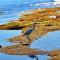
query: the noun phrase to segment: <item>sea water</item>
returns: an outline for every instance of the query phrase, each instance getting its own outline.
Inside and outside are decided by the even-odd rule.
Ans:
[[[16,0],[18,1],[14,0],[1,0],[0,3],[0,24],[3,24],[8,22],[12,20],[15,20],[19,18],[21,13],[22,13],[22,11],[35,9],[40,8],[50,8],[51,6],[51,8],[55,6],[53,5],[53,3],[54,5],[53,0],[40,0],[42,1],[38,0]],[[23,2],[24,2],[24,3],[23,4]],[[49,2],[49,3],[48,4],[48,2]],[[44,5],[44,3],[45,3],[45,4]]]
[[[34,48],[40,50],[46,50],[51,51],[49,50],[59,49],[60,47],[60,31],[53,31],[55,32],[50,32],[45,36],[41,36],[43,37],[39,38],[36,40],[31,44],[31,48]],[[0,30],[0,45],[5,46],[10,46],[12,43],[6,41],[6,39],[10,38],[14,36],[17,36],[21,34],[21,31],[20,30],[16,31],[18,30],[12,30],[14,31],[8,30],[9,31],[5,30]],[[21,60],[19,59],[23,60],[25,59],[28,60],[35,60],[33,59],[32,59],[27,56],[13,55],[9,55],[1,53],[0,54],[0,59],[3,60]],[[38,55],[39,59],[40,60],[47,60],[49,58],[45,55]]]
[[[0,24],[3,24],[8,22],[12,20],[18,19],[20,17],[20,13],[25,10],[27,10],[39,8],[48,8],[52,7],[51,8],[55,6],[51,3],[47,3],[47,5],[45,5],[39,2],[44,2],[42,3],[50,1],[50,2],[53,0],[40,0],[42,1],[38,0],[16,0],[18,1],[14,0],[1,0],[0,3],[0,11],[4,13],[0,14]],[[31,48],[35,48],[41,50],[51,50],[55,49],[60,48],[60,31],[56,31],[54,32],[50,32],[46,35],[48,36],[44,36],[40,38],[39,38],[36,40],[31,44]],[[0,45],[5,46],[10,46],[11,44],[11,42],[9,42],[5,41],[5,40],[14,36],[20,35],[21,34],[21,30],[12,30],[14,31],[10,30],[6,31],[8,30],[0,30]],[[17,55],[19,56],[13,55],[9,55],[1,53],[0,54],[0,60],[35,60],[33,59],[32,59],[27,56],[23,56]],[[40,60],[46,60],[49,58],[45,55],[41,56],[42,55],[38,55],[39,59]]]

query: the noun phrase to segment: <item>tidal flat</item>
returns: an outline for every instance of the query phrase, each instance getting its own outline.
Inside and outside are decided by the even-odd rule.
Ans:
[[[12,43],[12,45],[15,41],[15,43],[18,42],[22,42],[19,44],[23,44],[21,45],[26,44],[28,43],[28,39],[24,36],[23,37],[24,32],[26,32],[30,27],[31,29],[31,27],[34,22],[39,23],[37,24],[36,25],[34,30],[29,36],[30,40],[30,44],[33,44],[35,40],[36,42],[38,39],[39,38],[43,37],[41,36],[46,36],[49,32],[53,32],[58,31],[59,34],[60,26],[60,8],[58,7],[56,8],[49,8],[37,9],[30,11],[33,13],[27,14],[23,14],[21,17],[14,21],[11,21],[5,24],[0,25],[0,30],[22,30],[22,34],[17,36],[14,36],[10,38],[8,38],[8,41]],[[50,56],[54,57],[50,59],[54,59],[55,55],[57,57],[60,57],[59,54],[60,56],[60,46],[57,42],[56,44],[58,44],[58,46],[56,45],[58,47],[57,50],[54,46],[54,44],[52,44],[52,47],[55,49],[51,50],[48,51],[50,51],[48,54],[47,52],[48,56],[52,57]],[[7,51],[6,49],[6,51],[4,50],[5,52],[10,53],[10,51],[11,51],[14,49],[11,50],[11,48],[8,49],[6,46]],[[48,45],[48,43],[46,42],[44,43]],[[51,46],[46,46],[48,48]],[[14,53],[18,50],[13,50],[16,51]],[[59,36],[59,35],[60,34],[56,35]],[[54,40],[53,43],[55,43]],[[58,60],[57,58],[55,59]],[[2,48],[4,49],[4,47]],[[53,36],[52,37],[53,39]],[[55,36],[54,37],[55,39]],[[56,39],[57,41],[57,38]]]

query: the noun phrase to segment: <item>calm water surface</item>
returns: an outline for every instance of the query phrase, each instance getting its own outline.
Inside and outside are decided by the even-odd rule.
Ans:
[[[60,47],[60,31],[56,31],[54,32],[50,32],[46,35],[48,36],[44,36],[40,38],[39,38],[31,44],[31,48],[35,48],[41,50],[48,50],[59,49]],[[15,36],[19,35],[21,32],[22,31],[17,30],[19,31],[15,30],[13,31],[7,30],[9,31],[4,30],[0,30],[0,44],[3,46],[8,46],[12,44],[10,42],[6,42],[5,39]],[[14,55],[16,56],[12,55],[8,55],[1,53],[0,54],[0,59],[3,60],[14,60],[12,59],[17,60],[23,59],[22,60],[26,59],[27,60],[34,60],[26,56],[18,56]],[[47,60],[49,58],[45,55],[41,56],[42,55],[38,55],[39,59],[42,60]]]
[[[47,1],[53,2],[53,0],[40,0],[42,1],[38,0],[16,0],[18,1],[14,0],[1,0],[0,3],[0,11],[4,13],[1,15],[0,16],[0,24],[3,24],[10,21],[10,20],[14,20],[19,18],[20,16],[21,11],[26,10],[34,9],[39,8],[44,8],[51,7],[55,7],[51,5],[53,4],[50,3],[46,5],[41,4],[40,2],[49,2]],[[44,36],[40,38],[39,38],[35,41],[33,41],[35,42],[31,44],[31,48],[36,48],[40,50],[40,49],[43,50],[51,50],[55,49],[60,48],[60,31],[56,31],[54,32],[50,32],[46,35],[48,36]],[[6,31],[8,30],[0,30],[0,44],[3,46],[8,46],[12,44],[9,42],[4,41],[8,38],[12,38],[11,37],[19,35],[21,32],[21,30],[12,30],[14,31],[10,30]],[[16,56],[12,55],[8,55],[1,53],[0,54],[0,60],[35,60],[33,59],[32,59],[26,56],[18,56],[14,55]],[[49,58],[45,55],[41,56],[42,55],[38,55],[39,59],[40,60],[46,60]],[[24,5],[23,3],[24,1]],[[39,4],[36,4],[37,3]]]

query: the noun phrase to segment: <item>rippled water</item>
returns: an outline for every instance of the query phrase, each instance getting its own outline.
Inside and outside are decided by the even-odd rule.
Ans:
[[[22,13],[22,11],[34,9],[39,8],[50,8],[54,7],[54,3],[52,2],[46,3],[36,2],[24,3],[11,3],[7,2],[6,4],[4,3],[5,4],[0,3],[0,24],[3,24],[9,21],[14,20],[19,18],[21,13]],[[7,4],[8,3],[10,4]]]

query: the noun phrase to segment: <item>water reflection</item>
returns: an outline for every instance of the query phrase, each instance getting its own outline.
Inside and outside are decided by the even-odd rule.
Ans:
[[[18,15],[20,12],[24,10],[36,9],[36,8],[47,8],[47,7],[50,8],[50,7],[54,7],[53,3],[49,3],[49,4],[42,4],[42,3],[37,3],[37,4],[20,4],[20,2],[19,2],[19,4],[16,3],[16,6],[15,3],[14,4],[12,3],[13,5],[8,5],[7,7],[5,4],[4,6],[0,6],[0,10],[4,11],[4,14],[3,15],[0,15],[0,24],[2,24],[5,23],[11,20],[14,19],[14,20],[19,18],[19,15]],[[42,38],[40,38],[37,40],[35,42],[31,44],[31,48],[43,49],[43,50],[53,50],[54,49],[60,48],[60,40],[59,39],[60,39],[60,36],[59,36],[60,35],[60,31],[56,31],[56,32],[50,32],[50,33],[49,32],[47,36],[44,36]],[[9,30],[8,31],[7,30],[0,30],[0,45],[2,45],[2,46],[8,46],[8,45],[11,45],[11,43],[10,42],[6,42],[5,39],[18,35],[22,32],[19,30],[17,31],[17,30],[13,30],[13,31]],[[14,55],[6,55],[6,54],[0,53],[0,58],[1,60],[34,60],[26,56],[17,56],[15,55],[15,56]],[[46,55],[40,56],[40,55],[37,56],[39,57],[39,60],[47,60],[48,57]],[[20,1],[20,0],[19,0]],[[21,1],[22,1],[22,0]],[[43,0],[42,0],[43,1]],[[10,3],[11,4],[11,3]],[[14,8],[14,9],[13,9]]]
[[[0,45],[5,46],[11,45],[11,43],[10,42],[6,42],[6,40],[4,40],[10,38],[14,36],[20,35],[21,31],[22,30],[0,30]]]
[[[19,56],[13,55],[9,55],[1,53],[0,54],[0,59],[3,60],[34,60],[32,59],[27,56],[23,56],[17,55]]]
[[[40,38],[32,43],[31,46],[33,48],[35,48],[43,50],[48,50],[59,49],[60,47],[60,31],[56,31],[54,32],[50,32],[46,35],[48,36],[42,36],[44,37]]]
[[[55,49],[60,48],[60,38],[59,34],[60,36],[60,31],[56,31],[54,32],[50,32],[46,35],[48,36],[42,36],[44,37],[40,38],[32,43],[31,46],[31,48],[36,48],[40,50],[51,50]],[[7,46],[12,44],[10,42],[6,42],[5,39],[10,38],[17,35],[21,34],[21,31],[20,30],[16,31],[18,30],[12,30],[14,31],[8,30],[9,31],[5,30],[0,30],[0,44],[4,46]],[[11,60],[15,59],[13,60],[17,59],[15,60],[19,59],[18,60],[22,59],[22,60],[26,59],[27,60],[34,60],[32,59],[27,56],[21,56],[17,55],[19,56],[13,55],[8,55],[1,53],[0,54],[0,59],[3,60]],[[39,55],[38,54],[39,59],[42,60],[47,60],[49,58],[45,55],[41,55],[43,56]]]

